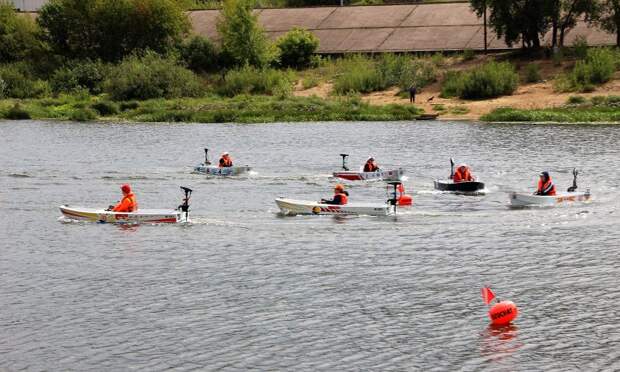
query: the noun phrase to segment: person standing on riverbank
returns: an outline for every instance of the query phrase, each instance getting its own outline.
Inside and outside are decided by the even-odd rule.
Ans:
[[[410,103],[414,103],[415,101],[415,97],[417,93],[417,88],[414,83],[409,87]]]

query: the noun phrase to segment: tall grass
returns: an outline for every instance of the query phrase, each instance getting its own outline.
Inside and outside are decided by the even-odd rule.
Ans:
[[[584,59],[577,61],[573,69],[570,73],[559,76],[554,83],[554,89],[559,92],[590,92],[594,90],[596,86],[606,83],[612,78],[615,71],[620,68],[620,52],[607,48],[593,48],[588,50]]]
[[[282,71],[270,68],[265,68],[261,69],[250,66],[246,66],[239,69],[229,71],[226,75],[224,80],[217,89],[218,93],[225,96],[232,97],[241,94],[261,94],[274,95],[282,97],[290,95],[292,91],[294,78],[294,74],[289,71]]]
[[[464,72],[449,72],[446,76],[442,88],[441,97],[453,97],[457,96],[464,99],[482,99],[498,97],[504,95],[510,95],[517,89],[519,77],[513,65],[507,62],[490,62],[473,70]]]

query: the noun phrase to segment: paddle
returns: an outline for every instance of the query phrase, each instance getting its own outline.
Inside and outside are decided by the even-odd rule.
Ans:
[[[340,154],[340,155],[342,158],[342,167],[345,171],[349,171],[349,169],[346,164],[346,160],[349,155],[347,154]]]
[[[453,158],[451,156],[450,161],[451,166],[450,177],[448,177],[452,180],[454,176],[454,167],[455,163]]]
[[[189,213],[189,202],[191,195],[193,191],[192,189],[186,187],[180,186],[185,195],[182,204],[177,208],[181,210],[181,211],[185,213],[185,222],[189,221],[188,217]]]
[[[204,148],[205,154],[205,165],[211,165],[211,163],[208,158],[208,153],[209,149],[208,148]]]
[[[573,185],[566,190],[569,192],[575,192],[577,189],[578,188],[577,183],[577,177],[579,172],[578,172],[575,167],[572,172],[574,177],[573,181]]]

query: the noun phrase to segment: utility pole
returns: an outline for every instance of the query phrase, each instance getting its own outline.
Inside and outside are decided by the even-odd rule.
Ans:
[[[485,0],[484,7],[483,15],[484,21],[483,20],[484,34],[484,48],[485,54],[487,51],[487,5],[486,0]]]

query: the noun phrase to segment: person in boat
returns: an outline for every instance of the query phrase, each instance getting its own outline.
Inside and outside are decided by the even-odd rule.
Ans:
[[[370,156],[372,157],[369,157],[365,164],[363,168],[363,172],[375,172],[379,171],[379,168],[375,161],[374,157]]]
[[[537,190],[535,195],[546,196],[552,196],[556,195],[556,189],[550,176],[548,172],[545,171],[540,174]]]
[[[221,157],[219,161],[219,167],[221,168],[232,167],[233,165],[233,163],[228,152],[224,152]]]
[[[138,204],[135,195],[132,191],[130,185],[125,184],[121,186],[121,190],[123,194],[123,198],[119,203],[111,207],[107,209],[116,212],[136,212],[138,209]]]
[[[457,167],[457,168],[453,176],[453,182],[455,183],[466,182],[470,182],[475,181],[475,179],[472,175],[471,173],[471,169],[466,164],[462,164]]]
[[[344,186],[341,184],[337,184],[334,189],[334,196],[332,200],[321,199],[321,203],[324,204],[340,205],[344,205],[348,203],[348,196],[349,196],[348,192],[344,190]]]

